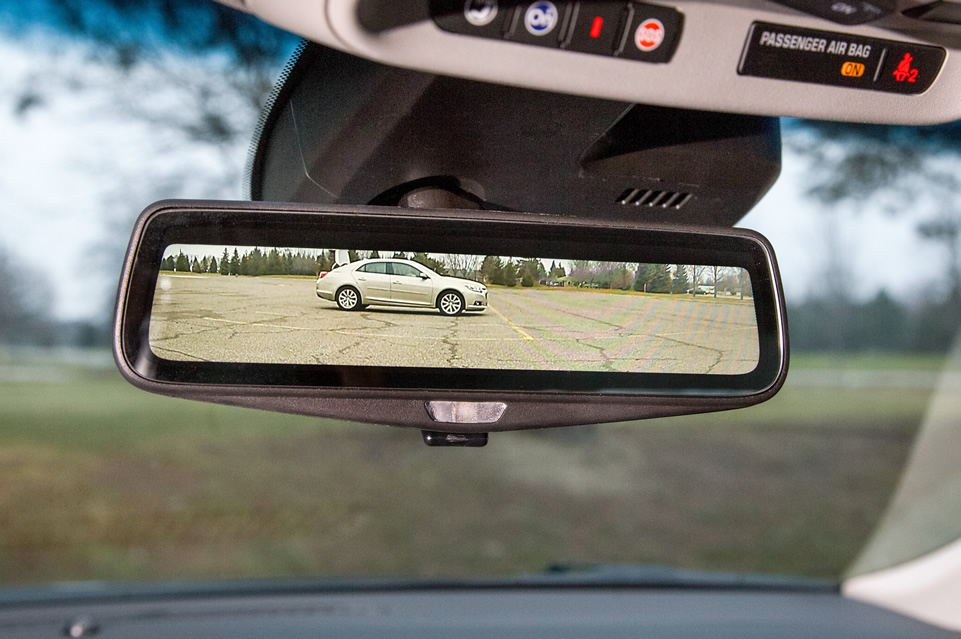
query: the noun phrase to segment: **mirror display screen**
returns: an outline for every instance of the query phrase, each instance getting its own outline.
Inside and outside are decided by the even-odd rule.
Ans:
[[[743,268],[731,266],[578,260],[557,257],[525,258],[516,256],[222,245],[172,244],[164,249],[149,321],[149,346],[156,356],[172,361],[504,370],[674,373],[708,375],[739,375],[753,372],[759,361],[758,325],[749,273]]]

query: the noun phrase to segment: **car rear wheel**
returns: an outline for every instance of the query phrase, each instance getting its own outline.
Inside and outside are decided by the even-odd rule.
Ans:
[[[458,315],[464,310],[465,304],[464,299],[460,294],[455,291],[445,291],[438,297],[437,306],[441,313],[446,316],[453,316]]]
[[[361,308],[360,300],[361,300],[360,294],[358,290],[352,287],[344,287],[338,291],[336,298],[336,302],[340,309],[347,311],[351,311]]]

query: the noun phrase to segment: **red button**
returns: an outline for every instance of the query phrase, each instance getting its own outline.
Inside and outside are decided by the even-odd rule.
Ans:
[[[613,55],[619,43],[619,35],[622,33],[627,6],[625,2],[581,2],[576,6],[567,48],[574,51],[605,55]]]

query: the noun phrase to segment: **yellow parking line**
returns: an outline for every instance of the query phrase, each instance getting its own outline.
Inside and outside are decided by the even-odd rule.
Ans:
[[[491,305],[488,305],[488,308],[504,321],[516,332],[522,336],[525,341],[534,341],[534,338],[528,333],[514,323],[503,314]]]

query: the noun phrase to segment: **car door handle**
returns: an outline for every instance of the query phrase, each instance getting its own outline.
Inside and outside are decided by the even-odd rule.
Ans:
[[[357,277],[357,280],[360,281],[366,281],[367,278],[365,277]]]

